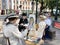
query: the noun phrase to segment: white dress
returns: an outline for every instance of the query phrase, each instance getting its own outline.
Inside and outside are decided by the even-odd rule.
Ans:
[[[42,21],[39,23],[39,27],[37,31],[36,30],[36,34],[37,38],[42,38],[43,36],[44,31],[46,26],[46,23],[43,21]]]
[[[38,39],[38,38],[42,39],[43,35],[46,25],[45,21],[41,21],[38,25],[39,25],[39,27],[37,31],[35,30],[30,30],[29,35],[29,39],[30,41],[33,40],[31,41]]]
[[[13,45],[25,45],[25,44],[22,33],[20,32],[19,31],[17,27],[18,26],[16,26],[12,24],[7,24],[9,25],[4,25],[3,30],[4,35],[7,37],[9,37],[10,44]]]

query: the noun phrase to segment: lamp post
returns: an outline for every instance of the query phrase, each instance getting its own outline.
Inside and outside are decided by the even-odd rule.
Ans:
[[[38,0],[36,0],[36,14],[35,18],[36,16],[35,25],[36,26],[35,28],[37,31],[38,26],[37,21],[38,9],[37,11],[38,5]]]
[[[38,4],[38,0],[36,0],[36,22],[35,22],[37,25],[37,20],[38,10],[37,12]]]

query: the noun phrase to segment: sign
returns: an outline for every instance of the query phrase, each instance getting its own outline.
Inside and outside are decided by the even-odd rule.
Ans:
[[[54,27],[58,29],[60,29],[60,22],[54,22]]]

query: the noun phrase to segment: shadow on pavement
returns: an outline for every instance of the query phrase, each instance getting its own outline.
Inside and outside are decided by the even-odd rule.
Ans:
[[[47,40],[44,42],[44,45],[54,45],[50,43],[49,42],[51,41]]]

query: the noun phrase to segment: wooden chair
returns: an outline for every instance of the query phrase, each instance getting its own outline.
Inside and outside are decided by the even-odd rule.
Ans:
[[[3,35],[4,39],[6,39],[6,44],[9,45],[10,45],[9,37],[7,37]]]

